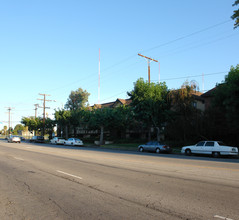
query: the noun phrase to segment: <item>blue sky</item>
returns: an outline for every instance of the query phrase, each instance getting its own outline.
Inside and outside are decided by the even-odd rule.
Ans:
[[[160,61],[160,81],[165,81],[169,89],[178,88],[186,81],[195,81],[198,85],[200,90],[209,90],[222,81],[231,67],[239,64],[239,43],[239,29],[233,29],[234,20],[229,19],[236,7],[231,7],[235,0],[203,0],[199,1],[185,0],[179,1],[153,0],[149,1],[133,0],[108,1],[54,0],[16,0],[6,1],[0,0],[0,69],[1,77],[0,128],[4,125],[8,125],[7,107],[13,108],[11,118],[12,126],[18,123],[23,116],[34,116],[34,104],[42,105],[40,93],[51,94],[46,98],[57,101],[46,103],[51,109],[47,110],[50,116],[54,113],[54,109],[61,108],[66,102],[71,91],[81,88],[90,92],[89,102],[90,106],[98,102],[99,47],[101,51],[101,62],[100,103],[113,101],[117,98],[127,98],[126,92],[132,90],[136,80],[141,77],[147,80],[147,61],[136,54],[140,53]],[[151,81],[157,82],[159,78],[159,64],[151,62]],[[38,116],[42,115],[42,109],[38,109]],[[204,85],[202,78],[204,73]]]

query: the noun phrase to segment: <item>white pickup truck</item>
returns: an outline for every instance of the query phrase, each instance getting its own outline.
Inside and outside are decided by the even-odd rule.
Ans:
[[[189,155],[194,154],[208,154],[213,156],[214,157],[219,157],[220,155],[224,155],[237,156],[238,154],[238,148],[236,147],[227,146],[220,141],[202,141],[194,145],[190,146],[186,146],[182,147],[181,152],[183,154]]]

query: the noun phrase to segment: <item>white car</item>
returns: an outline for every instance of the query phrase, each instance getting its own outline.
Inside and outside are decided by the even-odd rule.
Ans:
[[[65,139],[60,137],[55,137],[49,141],[51,142],[49,143],[54,144],[62,144],[63,145],[65,141]]]
[[[15,143],[13,142],[17,143],[21,143],[21,138],[19,136],[11,135],[8,137],[8,142],[11,143],[9,142]]]
[[[65,140],[64,145],[68,145],[79,146],[83,146],[83,142],[79,139],[75,138],[70,138],[67,140]]]
[[[227,146],[220,141],[201,141],[195,145],[182,147],[181,152],[183,154],[189,155],[194,154],[206,154],[211,155],[214,157],[219,157],[220,155],[224,155],[237,156],[238,154],[238,148],[236,147]]]

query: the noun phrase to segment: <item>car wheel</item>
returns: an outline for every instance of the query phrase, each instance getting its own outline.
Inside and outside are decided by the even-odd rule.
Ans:
[[[220,153],[218,152],[212,152],[212,156],[215,158],[216,158],[220,157]]]
[[[185,155],[190,156],[191,154],[191,150],[190,149],[186,149],[185,151]]]
[[[159,154],[160,153],[160,149],[158,148],[156,148],[156,153]]]
[[[145,151],[144,150],[143,147],[140,147],[139,150],[141,152]]]

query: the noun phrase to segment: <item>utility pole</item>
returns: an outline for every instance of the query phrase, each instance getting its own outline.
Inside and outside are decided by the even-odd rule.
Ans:
[[[44,136],[45,132],[45,109],[47,109],[45,108],[50,109],[50,107],[46,107],[46,103],[45,105],[46,101],[55,101],[53,100],[46,100],[46,96],[51,96],[48,94],[40,94],[40,93],[38,94],[43,96],[43,99],[37,99],[43,101],[43,107],[39,106],[37,107],[43,108],[43,127],[42,136]]]
[[[35,109],[35,120],[37,117],[37,111],[39,107],[39,104],[34,104],[35,108],[34,111]],[[34,136],[36,136],[36,130],[34,130]]]
[[[100,104],[100,48],[99,50],[99,68],[98,81],[98,104]]]
[[[158,60],[153,59],[149,57],[147,57],[143,55],[138,53],[138,55],[147,59],[148,61],[148,81],[150,84],[150,61],[158,62]]]
[[[14,109],[10,107],[6,107],[8,111],[9,118],[8,122],[9,126],[9,136],[11,133],[11,128],[10,130],[11,124],[11,110]]]
[[[39,105],[40,104],[34,104],[35,108],[34,111],[35,109],[35,120],[37,117],[37,112]]]

